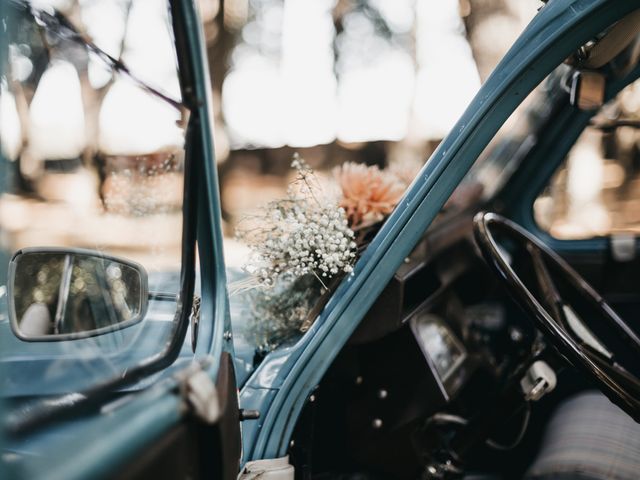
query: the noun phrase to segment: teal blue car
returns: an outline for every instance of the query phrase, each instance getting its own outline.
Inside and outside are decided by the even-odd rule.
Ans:
[[[547,0],[478,92],[457,123],[421,169],[392,212],[370,234],[351,270],[327,285],[308,325],[294,335],[265,347],[250,332],[251,296],[228,294],[245,274],[225,266],[221,207],[213,132],[213,106],[201,21],[195,0],[88,1],[63,10],[60,2],[4,0],[0,12],[0,479],[488,479],[633,480],[640,470],[640,174],[640,0]]]

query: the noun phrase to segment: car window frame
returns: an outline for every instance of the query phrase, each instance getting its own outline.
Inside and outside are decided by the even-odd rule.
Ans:
[[[97,413],[74,422],[58,424],[7,444],[5,432],[0,429],[0,442],[11,451],[41,451],[47,455],[29,455],[24,464],[0,462],[0,469],[6,468],[8,478],[63,478],[67,480],[102,477],[122,472],[125,465],[167,436],[188,419],[197,419],[188,400],[188,383],[195,375],[201,385],[207,378],[212,382],[220,380],[220,365],[233,349],[232,337],[224,335],[230,328],[222,248],[222,232],[219,220],[220,205],[213,139],[213,121],[209,74],[205,64],[206,60],[204,36],[195,1],[170,0],[174,22],[176,47],[184,51],[186,55],[179,55],[183,100],[192,107],[189,135],[193,136],[192,148],[184,161],[191,162],[190,191],[191,212],[189,238],[197,238],[202,300],[200,314],[200,328],[203,334],[196,347],[196,362],[189,362],[178,372],[151,387],[130,394],[110,404],[105,400]],[[215,462],[229,460],[219,452],[211,451],[201,466],[210,472],[220,468]],[[226,402],[220,405],[220,414],[238,419],[238,407]],[[221,431],[211,427],[217,420],[209,417],[206,429],[199,428],[200,433]],[[195,242],[191,259],[195,263]],[[238,398],[234,387],[229,393]],[[78,455],[69,455],[69,451],[82,452]]]
[[[78,400],[73,402],[53,402],[49,399],[31,404],[28,413],[21,416],[10,415],[7,425],[8,434],[14,436],[22,436],[39,429],[46,427],[49,423],[72,417],[75,411],[97,406],[104,402],[111,393],[149,377],[171,366],[178,357],[185,341],[191,315],[195,284],[196,236],[198,177],[195,172],[198,158],[193,145],[197,140],[197,134],[201,129],[194,113],[201,105],[193,95],[193,76],[187,73],[186,69],[191,67],[191,63],[177,54],[178,60],[177,71],[183,100],[180,106],[191,111],[185,133],[184,174],[182,200],[181,264],[180,279],[180,288],[174,320],[175,324],[174,333],[167,343],[161,346],[162,349],[141,362],[112,377],[106,377],[102,382],[95,384],[80,392],[72,392],[78,395]],[[167,4],[171,11],[172,34],[177,38],[177,30],[182,28],[174,13],[180,9],[180,2],[168,0]],[[11,2],[17,10],[21,8],[37,22],[30,6],[23,2]],[[144,88],[159,98],[163,98],[163,94],[152,87]],[[168,103],[175,107],[175,101],[168,99]],[[85,42],[84,38],[80,37],[74,41]],[[132,77],[137,85],[142,82]],[[12,7],[5,6],[8,12]]]

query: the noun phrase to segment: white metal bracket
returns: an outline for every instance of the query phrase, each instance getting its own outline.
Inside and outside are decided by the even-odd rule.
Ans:
[[[289,456],[275,459],[266,459],[247,462],[238,477],[238,480],[251,480],[255,479],[266,480],[294,480],[294,467],[289,462]]]
[[[527,401],[537,401],[556,387],[557,379],[555,372],[546,362],[539,360],[531,365],[520,382],[521,387]]]

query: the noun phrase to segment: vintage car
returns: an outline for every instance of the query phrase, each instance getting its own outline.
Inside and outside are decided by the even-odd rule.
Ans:
[[[268,351],[257,349],[246,332],[241,297],[229,298],[225,268],[212,122],[212,104],[200,22],[194,1],[131,1],[131,16],[115,45],[101,39],[101,29],[77,29],[79,14],[69,17],[33,2],[1,2],[2,156],[0,167],[0,371],[2,424],[0,478],[30,479],[167,478],[319,479],[440,478],[636,479],[640,470],[640,332],[636,320],[640,307],[639,243],[631,230],[597,230],[565,239],[553,235],[534,214],[556,197],[540,197],[584,132],[639,128],[640,123],[621,114],[615,99],[636,84],[640,73],[640,0],[551,0],[545,3],[421,171],[355,263],[353,272],[333,286],[318,317],[299,338]],[[97,18],[122,19],[118,2],[89,2]],[[163,35],[128,36],[153,20],[166,28]],[[88,98],[95,100],[92,120],[75,121]],[[80,187],[92,181],[95,198]]]

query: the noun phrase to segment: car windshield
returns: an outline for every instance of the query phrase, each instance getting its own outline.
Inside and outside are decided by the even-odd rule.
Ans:
[[[182,240],[182,219],[185,128],[189,113],[182,103],[169,6],[165,0],[111,0],[98,2],[55,2],[57,10],[45,3],[8,2],[4,9],[0,88],[0,355],[3,372],[0,393],[14,402],[40,395],[78,392],[121,376],[139,363],[162,352],[174,333],[179,305]]]
[[[482,80],[512,43],[504,41],[491,55],[476,41],[483,14],[482,8],[463,11],[456,2],[403,1],[391,2],[364,1],[346,5],[315,1],[313,8],[276,0],[255,0],[242,15],[223,17],[229,61],[223,65],[213,61],[214,93],[219,93],[221,106],[217,120],[216,143],[219,166],[225,258],[229,273],[235,353],[245,358],[239,376],[244,379],[264,353],[284,345],[292,345],[309,329],[334,290],[398,203],[424,163],[453,126],[479,88]],[[495,174],[512,157],[508,154],[480,162],[445,208],[456,211],[498,188]],[[531,7],[513,12],[508,30],[513,39],[535,13]],[[513,147],[523,139],[513,136]],[[531,125],[522,125],[523,136]]]
[[[536,143],[539,129],[549,119],[558,98],[567,94],[561,83],[568,70],[567,66],[561,65],[546,79],[535,88],[511,115],[481,154],[455,191],[443,209],[443,213],[465,209],[474,205],[478,205],[478,201],[486,202],[493,198],[508,181],[511,176],[517,169],[530,150]]]

